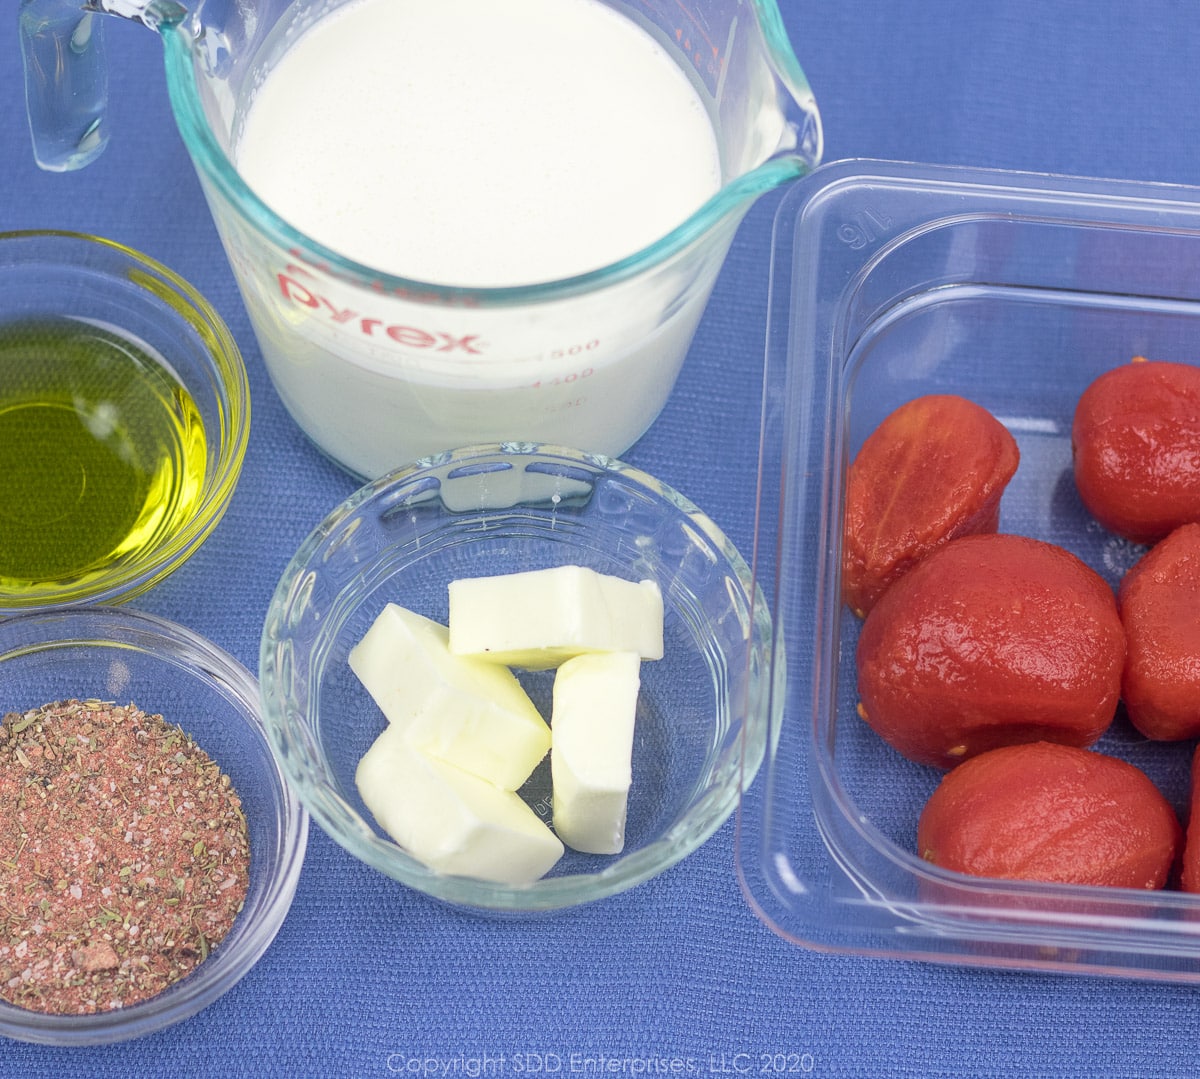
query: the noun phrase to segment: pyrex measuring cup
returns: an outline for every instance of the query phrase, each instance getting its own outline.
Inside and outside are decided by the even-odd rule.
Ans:
[[[240,177],[235,156],[239,121],[255,88],[300,32],[345,0],[197,0],[190,10],[173,0],[21,0],[20,16],[30,122],[37,159],[45,169],[73,169],[88,163],[106,145],[106,79],[102,44],[104,13],[136,19],[161,34],[173,113],[200,179],[274,384],[290,412],[319,448],[352,473],[371,478],[416,458],[476,442],[537,440],[619,455],[645,431],[667,400],[737,225],[756,197],[814,168],[821,154],[820,121],[812,94],[787,40],[774,0],[603,0],[655,36],[692,81],[710,113],[720,152],[723,187],[685,221],[645,248],[597,270],[538,284],[488,288],[445,286],[394,276],[354,261],[309,238],[267,206]]]

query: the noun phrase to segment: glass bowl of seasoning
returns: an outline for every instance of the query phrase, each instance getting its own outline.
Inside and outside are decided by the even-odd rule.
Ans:
[[[266,952],[291,905],[306,847],[308,819],[277,766],[260,721],[256,679],[230,655],[181,626],[131,609],[96,606],[20,614],[0,621],[0,998],[0,1036],[61,1046],[99,1044],[143,1036],[188,1018],[232,988]]]
[[[220,317],[198,292],[166,267],[124,246],[97,237],[57,231],[0,232],[0,612],[124,600],[154,585],[189,557],[218,524],[238,481],[249,433],[249,387],[240,351]]]
[[[774,647],[770,614],[745,562],[712,520],[680,493],[617,459],[546,445],[507,442],[427,457],[363,487],[326,518],[301,546],[279,582],[265,621],[259,672],[266,728],[284,769],[318,824],[349,853],[400,882],[453,905],[501,913],[563,909],[617,894],[661,873],[695,850],[730,816],[765,753],[767,662]],[[488,633],[526,626],[542,644],[562,644],[581,625],[598,636],[568,643],[586,661],[468,648],[471,673],[464,673],[455,633],[489,622]],[[582,754],[567,744],[570,728],[585,732]],[[640,634],[650,626],[661,635],[643,650]],[[367,633],[384,645],[370,660]],[[406,700],[384,706],[393,689]]]

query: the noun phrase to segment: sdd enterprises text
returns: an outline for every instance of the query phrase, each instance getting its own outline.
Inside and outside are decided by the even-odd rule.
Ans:
[[[808,1052],[721,1052],[698,1055],[638,1054],[630,1055],[576,1052],[527,1052],[460,1054],[448,1056],[412,1054],[397,1052],[388,1055],[386,1065],[389,1073],[431,1079],[486,1079],[501,1076],[613,1076],[658,1077],[720,1075],[737,1077],[807,1075],[815,1071],[815,1057]]]

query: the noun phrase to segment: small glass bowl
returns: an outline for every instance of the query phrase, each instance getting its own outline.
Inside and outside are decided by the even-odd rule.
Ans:
[[[247,897],[229,933],[193,971],[154,997],[126,1007],[88,1015],[43,1014],[0,1001],[0,1035],[29,1042],[69,1046],[91,1045],[122,1041],[155,1032],[188,1018],[220,997],[251,969],[272,942],[292,903],[307,843],[308,817],[279,771],[259,718],[257,685],[252,675],[232,657],[187,629],[151,615],[127,609],[96,607],[21,614],[0,621],[0,714],[28,710],[53,701],[74,698],[132,703],[183,728],[229,777],[241,799],[249,830],[251,862]]]
[[[219,523],[237,484],[248,442],[250,418],[249,385],[241,353],[220,316],[194,288],[164,266],[129,248],[98,237],[59,231],[0,232],[0,326],[19,320],[67,318],[109,329],[139,345],[146,354],[162,363],[194,400],[203,427],[205,460],[202,490],[195,495],[195,510],[176,526],[162,528],[162,535],[109,561],[43,582],[0,580],[0,611],[35,610],[71,605],[121,602],[152,587],[189,558]]]
[[[481,446],[427,458],[361,488],[325,520],[301,546],[278,584],[265,624],[259,667],[266,727],[282,765],[318,824],[352,855],[406,885],[459,906],[502,912],[561,909],[619,893],[664,871],[703,843],[736,807],[740,784],[751,781],[763,757],[766,726],[764,672],[770,668],[771,619],[744,560],[710,520],[685,498],[649,476],[614,459],[556,447],[524,443]],[[653,579],[661,587],[665,610],[665,658],[642,663],[625,847],[619,856],[584,855],[569,849],[548,876],[527,886],[509,886],[431,872],[378,829],[355,788],[355,767],[386,722],[347,665],[347,655],[389,601],[445,623],[448,615],[447,585],[455,579],[574,563],[632,580]],[[544,759],[520,793],[549,824],[549,762]],[[518,672],[518,676],[547,717],[553,672]]]

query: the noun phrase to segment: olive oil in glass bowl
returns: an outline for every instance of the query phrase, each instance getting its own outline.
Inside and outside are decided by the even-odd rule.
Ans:
[[[104,328],[70,320],[38,319],[0,327],[0,577],[11,592],[38,591],[48,582],[77,579],[105,571],[111,563],[154,547],[192,514],[202,489],[206,461],[203,424],[190,393],[136,343]]]
[[[188,557],[216,526],[237,482],[248,433],[248,387],[240,354],[223,323],[203,298],[169,270],[122,246],[80,234],[0,233],[0,609],[34,609],[88,601],[123,599],[149,588]]]

